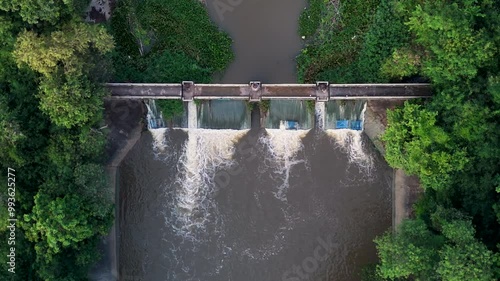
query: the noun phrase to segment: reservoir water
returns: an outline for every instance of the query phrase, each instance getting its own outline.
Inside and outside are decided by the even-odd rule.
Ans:
[[[272,101],[262,128],[250,128],[250,113],[244,102],[213,101],[186,105],[187,111],[193,113],[182,122],[184,128],[171,129],[159,128],[146,131],[122,163],[119,178],[120,280],[185,281],[351,281],[360,280],[359,273],[363,265],[376,262],[374,237],[384,232],[391,224],[391,197],[392,171],[374,149],[362,131],[337,129],[337,121],[345,119],[362,121],[364,102],[331,102],[326,105],[325,131],[314,129],[314,115],[303,101]],[[207,7],[212,19],[234,39],[235,60],[219,83],[248,83],[251,79],[269,83],[296,83],[295,58],[303,44],[296,31],[298,18],[305,5],[305,1],[275,0],[207,0]],[[284,130],[280,124],[283,119],[298,121],[299,130]],[[221,18],[215,7],[219,1],[231,7]]]
[[[303,46],[303,41],[298,34],[298,19],[306,4],[306,0],[206,0],[207,9],[212,19],[216,24],[230,35],[233,40],[233,50],[235,54],[235,60],[229,67],[223,77],[219,78],[216,82],[227,83],[247,83],[253,80],[260,81],[264,83],[296,83],[296,65],[294,60]]]

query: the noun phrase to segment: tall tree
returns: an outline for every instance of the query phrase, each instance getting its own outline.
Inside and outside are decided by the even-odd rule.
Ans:
[[[113,40],[103,27],[74,21],[61,27],[60,31],[55,31],[47,35],[38,35],[32,31],[23,31],[17,39],[14,55],[19,64],[26,64],[32,69],[43,75],[39,93],[41,109],[48,114],[54,123],[60,126],[68,128],[80,124],[87,124],[95,120],[96,113],[100,112],[102,108],[102,98],[104,94],[102,89],[89,79],[91,70],[95,70],[92,64],[92,58],[95,54],[104,55],[113,49]]]
[[[483,244],[475,238],[475,232],[471,219],[456,210],[439,208],[432,216],[432,226],[430,230],[423,220],[410,220],[404,221],[396,233],[389,232],[375,240],[381,261],[378,270],[380,276],[389,279],[414,277],[420,280],[443,280],[456,281],[463,280],[486,281],[496,280],[498,273],[497,268],[500,255],[494,253]]]

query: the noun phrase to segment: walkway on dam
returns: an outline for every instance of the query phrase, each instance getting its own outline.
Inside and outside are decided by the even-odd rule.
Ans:
[[[325,101],[339,99],[402,99],[427,98],[431,96],[431,88],[429,84],[330,84],[326,82],[318,82],[314,84],[263,84],[257,81],[253,81],[248,84],[196,84],[190,81],[185,81],[181,83],[159,84],[131,83],[108,83],[104,85],[111,92],[111,98],[118,99],[181,99],[186,102],[195,99],[202,99],[206,100],[217,99],[226,99],[245,100],[256,102],[263,100],[280,99],[289,99]]]

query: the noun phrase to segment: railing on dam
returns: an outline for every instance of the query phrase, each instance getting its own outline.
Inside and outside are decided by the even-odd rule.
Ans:
[[[318,82],[315,84],[263,84],[257,81],[250,82],[249,84],[196,84],[190,81],[185,81],[181,83],[161,84],[129,83],[108,83],[104,85],[110,92],[112,98],[121,99],[181,99],[185,101],[190,101],[194,99],[236,99],[254,101],[277,99],[292,99],[326,101],[333,99],[401,99],[426,98],[431,96],[431,88],[429,84],[331,84],[327,82]]]

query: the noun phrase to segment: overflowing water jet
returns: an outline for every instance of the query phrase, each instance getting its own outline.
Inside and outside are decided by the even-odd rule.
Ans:
[[[188,111],[187,109],[188,119],[188,128],[190,129],[194,129],[198,128],[198,113],[196,103],[192,100],[187,102],[188,106],[187,104]]]
[[[326,120],[326,107],[325,102],[322,102],[319,101],[315,102],[315,126],[317,129],[322,130],[325,128]]]
[[[147,121],[148,129],[153,129],[165,127],[165,123],[163,117],[162,112],[158,110],[154,99],[148,99],[150,100],[145,100],[145,104],[147,108]]]

